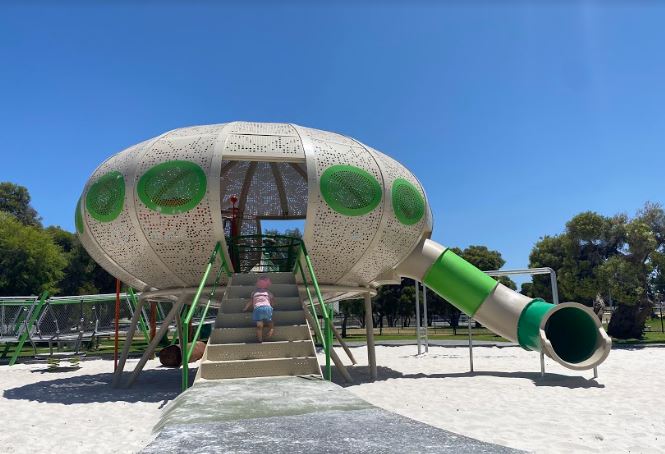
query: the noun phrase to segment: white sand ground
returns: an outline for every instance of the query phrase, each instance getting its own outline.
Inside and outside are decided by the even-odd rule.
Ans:
[[[539,355],[516,347],[474,347],[475,375],[469,374],[468,348],[430,347],[429,353],[418,357],[416,346],[380,347],[376,350],[379,369],[379,380],[373,383],[364,383],[348,386],[348,390],[375,405],[422,422],[481,440],[530,451],[546,453],[597,452],[665,453],[665,348],[615,349],[599,370],[599,377],[594,381],[592,371],[578,372],[568,370],[546,357],[547,376],[541,380]],[[367,365],[366,348],[353,348],[353,352],[360,366]],[[367,374],[367,367],[362,367],[354,373],[361,381]]]
[[[145,371],[133,389],[114,389],[110,386],[114,361],[104,360],[81,361],[81,368],[75,371],[59,372],[45,372],[47,364],[18,364],[14,366],[0,366],[0,453],[129,453],[138,451],[153,439],[152,428],[160,417],[162,408],[180,392],[180,370],[156,368],[159,364],[157,360],[150,361]],[[129,360],[125,370],[132,369],[137,360]],[[61,366],[69,366],[68,361],[61,361]]]
[[[360,364],[353,372],[358,382],[346,389],[375,405],[423,422],[482,440],[531,451],[552,453],[585,452],[606,452],[665,453],[665,348],[616,349],[599,370],[599,378],[592,381],[590,372],[578,373],[567,370],[547,359],[548,376],[540,379],[538,355],[515,347],[503,348],[478,347],[474,349],[475,375],[468,374],[468,349],[461,347],[431,347],[427,355],[416,357],[416,346],[377,347],[380,380],[364,384],[367,374],[366,348],[352,348]],[[112,360],[83,361],[81,369],[71,372],[45,372],[45,364],[0,366],[0,452],[17,453],[126,453],[138,451],[152,439],[152,429],[165,405],[179,393],[181,371],[158,368],[153,360],[136,386],[130,390],[116,390],[110,387]]]

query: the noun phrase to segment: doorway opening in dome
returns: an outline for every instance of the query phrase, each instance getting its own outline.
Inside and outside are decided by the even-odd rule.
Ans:
[[[245,262],[242,257],[237,257],[237,251],[233,249],[234,238],[270,234],[283,234],[288,232],[298,236],[293,230],[298,229],[301,235],[304,233],[304,221],[306,217],[308,193],[307,174],[304,162],[233,160],[223,160],[220,175],[221,214],[230,254],[235,268],[243,268],[240,262]]]

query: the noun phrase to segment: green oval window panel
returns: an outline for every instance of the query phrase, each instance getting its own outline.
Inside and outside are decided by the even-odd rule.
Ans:
[[[150,168],[139,180],[137,190],[140,200],[149,208],[164,214],[179,214],[190,210],[196,206],[205,195],[207,186],[205,173],[201,167],[194,163],[189,161],[176,160],[162,163]]]
[[[121,173],[117,171],[112,171],[105,174],[90,186],[86,195],[86,208],[89,214],[95,219],[101,222],[109,222],[115,219],[122,211],[124,203],[125,189],[125,184],[124,179]]]
[[[357,216],[367,214],[376,208],[382,199],[382,187],[375,177],[360,168],[348,165],[334,165],[325,170],[321,176],[320,185],[323,198],[332,209],[342,214],[350,216]]]
[[[411,183],[404,179],[398,179],[394,181],[392,188],[392,199],[393,209],[398,220],[405,225],[413,225],[420,221],[425,212],[425,201],[417,188]]]
[[[76,205],[75,214],[75,223],[76,231],[80,234],[84,233],[84,224],[81,209],[81,198],[79,198]]]

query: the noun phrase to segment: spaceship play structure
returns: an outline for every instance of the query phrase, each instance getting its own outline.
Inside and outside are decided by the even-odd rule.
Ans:
[[[391,157],[344,135],[288,124],[234,122],[223,124],[176,129],[122,151],[101,164],[88,180],[76,210],[76,229],[85,248],[96,261],[110,273],[141,292],[141,303],[155,298],[169,298],[175,303],[151,345],[153,349],[172,321],[176,319],[185,359],[191,342],[199,336],[186,328],[194,312],[217,306],[218,315],[198,373],[204,379],[281,375],[321,374],[314,347],[315,338],[327,352],[326,374],[331,360],[340,363],[332,345],[331,301],[364,297],[368,308],[378,285],[398,283],[401,277],[415,278],[496,333],[528,350],[540,351],[566,367],[578,370],[591,369],[606,359],[611,343],[591,309],[576,303],[553,304],[516,293],[475,268],[447,248],[429,239],[432,231],[432,216],[423,187],[412,173]],[[270,274],[277,301],[275,308],[276,335],[268,342],[256,344],[250,315],[241,311],[258,273]],[[303,239],[262,235],[262,220],[306,220]],[[133,330],[131,326],[115,382],[120,382]],[[146,362],[146,355],[133,372],[130,383]]]

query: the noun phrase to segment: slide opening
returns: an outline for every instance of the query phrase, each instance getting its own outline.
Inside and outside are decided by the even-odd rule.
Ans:
[[[570,363],[580,363],[590,358],[594,353],[597,347],[598,339],[598,332],[597,325],[587,312],[576,307],[565,307],[560,310],[554,312],[548,320],[545,329],[546,334],[552,345],[554,352],[564,361]]]

